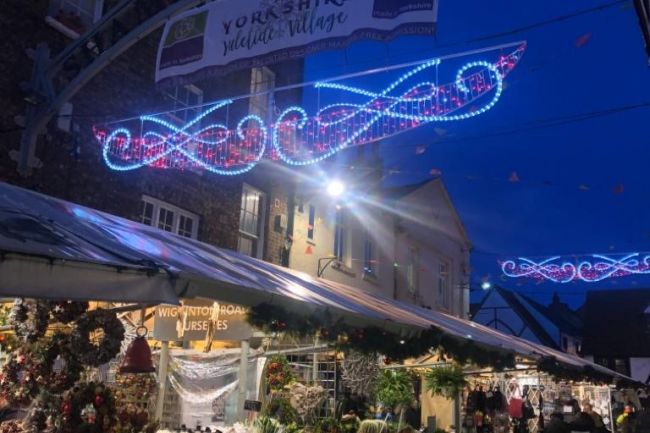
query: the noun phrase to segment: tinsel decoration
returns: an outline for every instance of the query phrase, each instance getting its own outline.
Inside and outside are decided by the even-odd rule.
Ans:
[[[70,337],[70,349],[82,364],[92,366],[99,366],[110,361],[120,352],[121,346],[125,331],[121,321],[117,317],[115,313],[107,310],[99,309],[89,311],[76,320],[76,325]],[[90,333],[100,328],[104,334],[101,340],[97,345],[90,341]]]
[[[48,327],[49,313],[49,309],[46,303],[41,301],[28,299],[15,299],[10,316],[10,321],[13,325],[14,330],[17,337],[24,342],[35,342],[44,335]]]
[[[374,354],[370,354],[362,353],[351,349],[346,355],[341,365],[342,369],[342,383],[354,394],[370,398],[374,395],[378,379],[380,372],[378,355]]]

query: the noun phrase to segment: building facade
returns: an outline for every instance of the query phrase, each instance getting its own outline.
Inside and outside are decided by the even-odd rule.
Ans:
[[[577,312],[570,309],[566,304],[561,302],[559,296],[555,293],[552,303],[547,306],[542,305],[523,294],[497,287],[492,287],[485,295],[481,303],[472,308],[472,320],[483,325],[493,328],[503,333],[520,337],[532,342],[542,344],[552,348],[573,354],[579,354],[581,349],[583,329],[582,319]]]
[[[333,199],[321,190],[307,192],[297,199],[290,263],[291,268],[313,275],[428,308],[439,310],[461,317],[467,317],[468,307],[469,250],[470,244],[441,180],[437,179],[397,189],[372,188],[364,180],[362,189],[354,187],[340,199]],[[353,180],[352,185],[362,184]]]
[[[127,172],[111,171],[103,162],[100,143],[94,137],[94,128],[108,121],[140,115],[144,113],[167,111],[166,121],[179,126],[201,114],[201,104],[219,99],[265,91],[285,84],[302,76],[302,61],[291,61],[275,66],[242,71],[218,78],[204,80],[171,88],[159,89],[154,85],[154,70],[157,45],[161,35],[161,28],[137,43],[103,70],[78,92],[51,122],[37,143],[36,154],[42,165],[26,178],[19,175],[13,158],[18,150],[28,103],[25,91],[18,84],[31,75],[35,46],[46,40],[54,56],[97,21],[117,2],[101,1],[53,0],[49,2],[33,2],[27,7],[24,2],[12,0],[6,3],[0,22],[5,43],[2,48],[11,62],[3,62],[0,90],[4,104],[0,121],[0,181],[9,182],[221,247],[231,249],[278,264],[286,263],[286,225],[276,224],[276,220],[286,221],[290,186],[276,171],[273,163],[266,163],[244,176],[226,177],[193,170],[165,170],[148,168]],[[96,45],[87,49],[89,58],[75,57],[66,66],[70,79],[75,78],[102,48],[102,41],[115,43],[125,33],[114,25],[95,39]],[[272,116],[268,95],[239,100],[229,108],[232,120],[242,113],[253,113],[265,118]],[[136,25],[172,2],[139,2],[122,19],[124,25]],[[291,104],[300,97],[298,92],[283,92],[277,104]]]
[[[650,384],[650,289],[633,289],[631,290],[615,290],[593,291],[588,292],[585,304],[583,308],[585,320],[584,341],[582,353],[587,359],[629,376],[642,383]]]

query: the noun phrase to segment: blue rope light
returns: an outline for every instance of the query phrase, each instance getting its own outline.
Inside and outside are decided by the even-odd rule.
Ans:
[[[513,260],[508,260],[501,263],[502,271],[506,277],[516,278],[530,278],[538,280],[546,280],[557,283],[568,283],[573,281],[598,282],[606,279],[631,275],[643,275],[650,274],[650,254],[631,253],[619,258],[600,254],[594,254],[576,262],[564,261],[559,255],[538,261],[523,257]]]
[[[216,121],[201,127],[201,122],[233,104],[232,100],[219,101],[211,105],[203,112],[181,126],[176,125],[160,115],[143,115],[138,118],[139,127],[122,125],[111,131],[99,131],[97,137],[103,145],[103,157],[109,168],[120,171],[134,170],[143,167],[203,169],[221,175],[237,175],[249,171],[272,149],[267,156],[276,157],[290,165],[301,166],[318,163],[348,147],[370,143],[429,123],[466,120],[481,115],[494,107],[502,95],[504,77],[518,64],[526,45],[521,45],[508,55],[502,56],[495,62],[475,61],[463,65],[458,71],[452,83],[439,85],[429,79],[413,83],[413,79],[441,65],[441,59],[428,60],[408,70],[382,90],[377,92],[336,82],[319,82],[312,86],[320,92],[331,92],[329,96],[343,102],[328,103],[311,116],[305,107],[295,106],[285,108],[271,125],[266,125],[261,116],[247,115],[239,120],[235,129],[231,131],[225,123]],[[355,100],[367,98],[364,103]]]

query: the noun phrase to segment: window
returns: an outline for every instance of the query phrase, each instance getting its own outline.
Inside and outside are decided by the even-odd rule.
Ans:
[[[614,360],[614,369],[615,371],[624,375],[629,375],[628,366],[627,360],[625,359],[618,358]]]
[[[238,251],[252,257],[260,258],[262,254],[264,210],[264,194],[260,191],[247,185],[244,185],[241,202],[240,221],[238,247]]]
[[[159,207],[159,213],[158,228],[167,231],[172,232],[174,228],[174,219],[175,215],[173,211],[170,210],[163,207]]]
[[[445,307],[449,307],[449,282],[448,284],[449,276],[449,265],[445,262],[439,263],[438,284],[438,296],[439,304]]]
[[[314,239],[315,217],[315,206],[311,205],[309,205],[309,214],[307,232],[307,236],[309,240],[313,241]]]
[[[270,91],[275,87],[275,73],[267,67],[261,67],[259,68],[253,68],[251,72],[251,95],[249,105],[249,114],[253,114],[259,116],[266,121],[270,121],[269,111],[271,100],[271,95]]]
[[[336,258],[341,262],[345,260],[346,251],[347,235],[346,221],[345,210],[342,208],[337,208],[335,217],[334,244],[334,249],[333,253]]]
[[[409,248],[407,261],[406,272],[407,288],[411,294],[415,294],[419,289],[419,280],[418,276],[419,262],[419,253],[417,249],[413,247]]]
[[[198,234],[198,224],[199,218],[196,214],[186,211],[171,204],[148,196],[142,196],[142,211],[140,217],[140,221],[144,224],[186,237],[192,238],[196,239]]]
[[[192,218],[189,218],[183,215],[180,215],[179,225],[178,230],[178,234],[187,237],[192,237],[194,222]]]
[[[202,111],[202,108],[197,106],[202,104],[203,100],[203,91],[198,87],[194,85],[181,85],[183,86],[178,86],[168,93],[168,96],[173,100],[173,107],[171,116],[181,124],[184,124],[200,115]],[[198,128],[198,124],[193,127]]]
[[[375,255],[375,250],[372,239],[370,238],[369,234],[366,234],[366,238],[364,244],[364,264],[363,271],[364,275],[377,277],[377,261]]]

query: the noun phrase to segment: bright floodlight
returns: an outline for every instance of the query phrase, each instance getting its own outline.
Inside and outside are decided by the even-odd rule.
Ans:
[[[343,183],[337,180],[330,182],[327,187],[327,192],[330,196],[335,197],[337,197],[341,195],[345,191],[345,187]]]
[[[491,283],[487,281],[486,281],[481,284],[481,288],[484,290],[489,290],[491,287]]]

